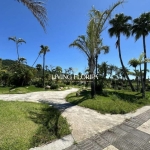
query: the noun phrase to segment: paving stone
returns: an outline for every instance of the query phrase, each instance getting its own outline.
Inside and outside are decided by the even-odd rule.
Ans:
[[[137,147],[141,147],[145,145],[146,143],[146,141],[142,139],[142,136],[141,138],[134,135],[134,134],[129,133],[122,138],[123,139],[126,141],[127,141]]]
[[[140,126],[141,125],[136,122],[130,121],[132,120],[128,120],[124,122],[124,124],[134,128],[136,128]]]
[[[90,139],[94,141],[99,145],[101,146],[99,147],[105,148],[110,145],[110,143],[100,136],[100,134],[96,135],[95,136],[90,138]]]
[[[134,128],[127,125],[123,123],[124,124],[119,125],[118,127],[123,130],[127,132],[129,132],[134,129]]]
[[[101,137],[108,141],[108,142],[112,143],[118,139],[119,137],[119,135],[116,135],[113,131],[109,130],[101,134]]]
[[[102,150],[119,150],[117,148],[112,145],[109,146]]]
[[[137,128],[139,130],[150,135],[150,118],[148,121],[144,123],[140,126]]]
[[[98,145],[95,141],[87,139],[87,140],[84,141],[78,144],[77,147],[79,147],[79,149],[84,150],[102,150],[103,148]]]
[[[120,137],[126,135],[128,132],[125,131],[120,128],[118,127],[120,126],[115,126],[117,127],[113,127],[113,128],[109,130],[113,132]]]
[[[136,146],[129,142],[121,138],[119,139],[113,143],[113,147],[114,145],[117,149],[122,150],[141,150],[141,148],[136,147]]]
[[[141,118],[131,118],[130,120],[133,122],[135,122],[139,124],[139,126],[143,124],[143,123],[146,121]]]
[[[150,143],[146,143],[145,145],[140,148],[143,150],[150,150]]]
[[[147,111],[146,112],[139,115],[133,118],[141,119],[146,122],[147,121],[150,119],[150,111],[149,110]]]
[[[150,135],[137,129],[134,129],[130,131],[130,134],[133,134],[138,137],[141,138],[147,142],[150,141]]]

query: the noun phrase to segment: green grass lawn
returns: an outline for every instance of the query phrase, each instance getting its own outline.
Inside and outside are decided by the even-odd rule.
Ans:
[[[19,87],[14,88],[8,87],[0,87],[0,94],[23,94],[32,92],[45,91],[59,91],[59,89],[46,89],[46,90],[43,88],[36,87],[32,85],[31,86]],[[67,86],[63,89],[62,90],[62,91],[65,90],[72,88],[74,86]]]
[[[141,97],[141,93],[127,91],[123,90],[119,91],[115,90],[106,90],[101,94],[96,95],[94,99],[91,99],[90,92],[85,90],[80,93],[80,96],[76,96],[76,93],[69,94],[66,98],[67,101],[73,103],[73,104],[88,108],[93,109],[97,111],[102,113],[119,114],[124,114],[129,112],[134,111],[139,108],[146,105],[150,105],[150,93],[146,93],[147,95],[146,99],[142,99]]]
[[[26,150],[32,147],[34,147],[40,145],[40,144],[49,142],[55,139],[57,139],[63,136],[70,134],[69,126],[66,121],[66,119],[61,116],[59,111],[56,109],[47,105],[47,104],[32,103],[24,102],[10,102],[0,101],[0,150]]]
[[[8,87],[0,87],[0,94],[22,94],[32,92],[41,91],[45,91],[44,88],[40,88],[33,86],[26,86],[24,87],[18,87],[14,88]]]

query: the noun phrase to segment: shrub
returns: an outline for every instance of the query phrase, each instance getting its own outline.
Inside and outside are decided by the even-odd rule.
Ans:
[[[43,87],[43,84],[42,79],[37,79],[39,80],[35,80],[31,83],[34,85],[36,86],[34,87]]]
[[[59,87],[65,87],[67,86],[63,83],[61,83],[60,82]]]
[[[59,85],[57,84],[52,84],[51,87],[51,89],[58,89],[59,87]]]

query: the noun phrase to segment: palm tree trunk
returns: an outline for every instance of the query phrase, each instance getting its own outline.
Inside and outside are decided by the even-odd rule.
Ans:
[[[97,68],[98,66],[97,67],[98,63],[97,60],[98,62],[98,55],[96,55],[96,76],[97,74]],[[97,78],[95,78],[95,88],[97,91]]]
[[[16,46],[18,58],[18,63],[19,61],[19,57],[18,44],[16,40]]]
[[[129,84],[132,91],[135,91],[133,86],[129,78],[123,63],[121,54],[120,43],[120,35],[118,35],[118,48],[120,61],[124,72]]]
[[[142,97],[145,98],[145,92],[144,87],[144,83],[142,75],[141,64],[140,65],[140,74],[142,87]]]
[[[45,86],[45,69],[44,71],[45,67],[45,54],[43,54],[43,89]]]
[[[144,76],[143,80],[144,84],[143,82],[144,86],[143,88],[145,88],[142,90],[145,90],[146,82],[146,78],[147,66],[147,62],[144,62]],[[146,46],[145,39],[145,35],[143,35],[143,45],[145,56],[144,54],[144,59],[146,59],[147,58],[146,53]]]
[[[34,62],[32,66],[32,68],[38,59],[40,55],[40,53]]]
[[[95,63],[95,57],[91,57],[90,59],[89,57],[89,66],[90,72],[88,73],[92,76],[90,77],[94,77]],[[94,98],[95,94],[95,78],[91,79],[91,98]]]

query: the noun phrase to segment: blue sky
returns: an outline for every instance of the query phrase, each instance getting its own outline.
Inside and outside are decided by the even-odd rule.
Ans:
[[[78,68],[78,71],[83,72],[87,66],[87,58],[84,53],[79,50],[75,48],[69,48],[69,44],[73,42],[78,36],[86,33],[86,29],[89,18],[88,14],[93,5],[97,9],[101,11],[105,10],[114,3],[118,1],[116,0],[76,0],[47,0],[46,5],[48,13],[48,20],[47,32],[46,34],[36,19],[28,9],[20,3],[15,0],[6,0],[1,2],[0,9],[1,11],[0,16],[1,20],[0,37],[0,58],[5,59],[11,59],[16,60],[17,58],[15,43],[13,41],[9,41],[8,37],[12,36],[16,36],[18,38],[22,38],[28,43],[20,45],[19,50],[20,56],[27,58],[27,65],[32,65],[37,56],[40,49],[41,44],[49,46],[50,51],[46,56],[46,65],[51,66],[60,66],[64,69],[71,67]],[[112,18],[116,13],[120,13],[122,12],[126,15],[130,15],[133,19],[140,16],[141,13],[150,11],[149,4],[149,0],[127,0],[124,4],[119,6],[114,10],[112,14]],[[123,59],[125,66],[129,67],[128,62],[131,58],[138,58],[143,50],[142,39],[139,39],[136,43],[133,36],[127,39],[122,36],[121,39],[121,47]],[[110,51],[108,55],[100,54],[98,62],[100,63],[105,61],[109,64],[113,64],[119,67],[121,67],[118,55],[118,51],[115,47],[116,37],[110,38],[108,34],[109,25],[107,22],[106,26],[106,30],[102,34],[103,44],[110,46]],[[150,36],[146,37],[147,51],[147,56],[150,56],[150,50],[149,52],[150,44]],[[42,63],[42,57],[40,57],[37,63]],[[148,69],[150,69],[149,66],[148,64]]]

